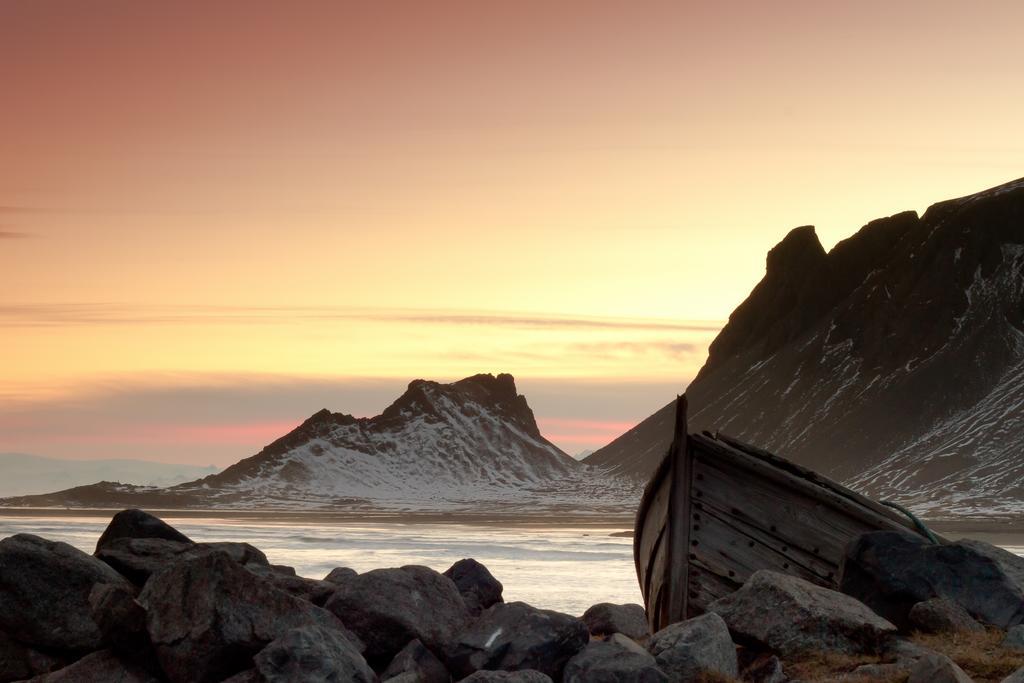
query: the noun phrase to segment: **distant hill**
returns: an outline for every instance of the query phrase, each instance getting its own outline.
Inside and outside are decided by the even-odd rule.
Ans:
[[[217,467],[129,460],[106,459],[102,460],[67,460],[17,453],[0,453],[0,497],[35,494],[107,480],[130,484],[154,486],[169,486],[189,481],[218,472]]]
[[[922,216],[910,211],[874,221],[826,253],[811,226],[794,229],[768,254],[766,273],[711,345],[707,361],[687,390],[691,429],[718,430],[771,450],[882,499],[893,497],[932,517],[1024,513],[1024,249],[1024,183],[1022,179],[974,195],[935,204]],[[671,440],[672,410],[669,404],[630,431],[588,457],[584,462],[641,480],[648,478]]]
[[[484,512],[621,511],[633,509],[639,490],[635,484],[608,477],[574,460],[542,436],[525,397],[517,393],[513,376],[481,374],[448,384],[416,379],[380,416],[364,418],[322,410],[257,454],[202,480],[165,488],[129,486],[106,482],[45,495],[5,499],[1,505],[29,505],[247,508],[266,507],[302,509],[469,510]]]

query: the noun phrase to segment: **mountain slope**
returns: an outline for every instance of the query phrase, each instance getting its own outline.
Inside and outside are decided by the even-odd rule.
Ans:
[[[0,496],[14,496],[38,493],[61,487],[71,487],[107,479],[113,479],[137,485],[166,486],[189,481],[216,472],[217,467],[130,460],[109,459],[99,460],[66,460],[19,453],[0,453]]]
[[[766,275],[734,313],[709,350],[709,359],[688,389],[691,429],[719,430],[767,448],[878,497],[899,499],[932,516],[1024,512],[1024,464],[1019,445],[1024,434],[1024,209],[1024,179],[991,190],[934,205],[921,218],[911,211],[875,221],[825,254],[811,227],[797,228],[768,254]],[[667,406],[584,462],[640,478],[647,478],[670,440],[671,408]]]
[[[219,473],[193,482],[159,490],[105,483],[52,494],[4,501],[7,505],[143,505],[151,507],[256,507],[447,510],[493,505],[509,510],[581,505],[596,510],[631,504],[637,488],[597,475],[543,438],[525,398],[517,393],[513,377],[505,375],[477,375],[448,385],[415,379],[401,397],[377,417],[363,418],[322,410],[254,456],[241,461]]]

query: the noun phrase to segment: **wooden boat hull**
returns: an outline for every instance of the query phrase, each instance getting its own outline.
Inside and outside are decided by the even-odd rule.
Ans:
[[[892,510],[793,463],[723,435],[687,434],[686,401],[682,396],[677,403],[676,434],[669,451],[645,490],[636,518],[633,554],[651,630],[704,613],[712,602],[738,589],[756,571],[767,568],[803,578],[822,586],[837,589],[840,560],[847,542],[865,532],[887,529],[916,531],[912,522]]]

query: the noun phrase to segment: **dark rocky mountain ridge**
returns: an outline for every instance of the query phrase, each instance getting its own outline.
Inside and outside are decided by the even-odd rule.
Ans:
[[[707,362],[687,389],[691,429],[718,430],[766,448],[879,497],[900,499],[931,515],[1024,512],[1024,462],[1018,445],[1024,435],[1024,179],[970,196],[933,205],[921,216],[909,211],[873,221],[826,253],[810,226],[794,229],[768,254],[765,275],[710,346]],[[668,405],[612,443],[587,458],[584,462],[644,480],[660,460],[671,438],[672,408]]]

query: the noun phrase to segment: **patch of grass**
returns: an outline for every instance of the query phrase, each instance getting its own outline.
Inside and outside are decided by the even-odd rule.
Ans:
[[[830,683],[840,680],[879,683],[905,683],[908,677],[906,672],[896,671],[889,673],[882,668],[872,674],[855,674],[854,672],[859,666],[874,665],[884,666],[883,660],[879,656],[861,655],[849,655],[831,652],[808,652],[800,657],[784,662],[784,670],[789,677],[808,683]]]
[[[978,683],[998,682],[1024,666],[1024,652],[1000,647],[1005,634],[1002,630],[990,629],[983,632],[962,632],[950,634],[930,634],[916,633],[912,635],[912,639],[921,645],[946,655],[955,662]]]

